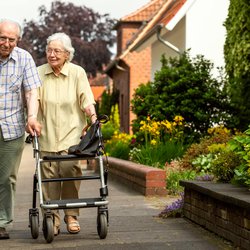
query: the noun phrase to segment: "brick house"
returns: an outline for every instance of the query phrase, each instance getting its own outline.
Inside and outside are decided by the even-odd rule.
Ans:
[[[168,57],[178,56],[182,52],[190,48],[192,57],[201,54],[214,63],[217,67],[224,66],[223,48],[225,37],[225,32],[223,24],[227,15],[227,11],[229,4],[229,0],[161,0],[151,0],[149,3],[131,14],[120,19],[115,28],[117,31],[117,56],[107,67],[105,71],[113,80],[113,88],[119,90],[119,107],[121,130],[128,133],[131,131],[131,123],[135,116],[131,111],[130,106],[130,102],[133,97],[134,90],[142,83],[146,83],[154,78],[155,72],[161,68],[160,58],[163,53]]]
[[[151,49],[150,47],[140,52],[130,52],[127,50],[129,46],[141,31],[145,25],[155,14],[161,7],[164,0],[152,0],[146,5],[134,12],[120,19],[115,27],[117,34],[117,57],[109,64],[105,70],[105,73],[109,75],[113,80],[113,88],[119,91],[119,107],[121,130],[126,133],[130,133],[130,125],[135,116],[130,109],[130,104],[135,88],[137,88],[139,84],[148,82],[150,80],[151,64]]]
[[[216,75],[216,67],[224,67],[224,46],[226,34],[226,30],[223,24],[228,14],[229,0],[208,0],[167,0],[162,6],[161,11],[146,25],[150,28],[145,27],[145,28],[129,47],[129,51],[132,52],[136,51],[138,52],[150,47],[152,56],[151,57],[151,79],[153,79],[155,72],[161,68],[160,58],[163,53],[168,57],[178,56],[182,52],[190,48],[190,55],[194,57],[199,54],[202,55],[209,60],[215,65],[213,73]]]

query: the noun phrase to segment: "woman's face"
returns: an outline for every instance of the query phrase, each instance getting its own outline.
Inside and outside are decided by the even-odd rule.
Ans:
[[[50,65],[53,69],[61,69],[63,66],[65,62],[69,57],[69,52],[65,50],[61,41],[55,40],[49,43],[46,50],[46,54],[47,60]]]

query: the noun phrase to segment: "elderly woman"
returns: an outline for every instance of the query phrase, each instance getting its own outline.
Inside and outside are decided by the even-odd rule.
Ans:
[[[40,137],[41,158],[45,155],[50,156],[67,154],[67,149],[71,146],[79,143],[79,138],[83,128],[87,123],[87,116],[94,123],[96,119],[95,102],[84,68],[70,62],[74,54],[74,49],[71,44],[71,39],[64,33],[56,33],[47,38],[46,55],[48,63],[38,67],[38,71],[43,84],[39,91],[39,101],[38,120],[42,125],[42,131]],[[80,185],[80,181],[67,181],[63,182],[49,182],[44,185],[43,194],[45,200],[74,199],[79,199],[78,194]],[[42,169],[42,174],[43,178],[47,178],[74,177],[82,175],[80,163],[63,161],[59,162],[44,163]],[[77,217],[79,214],[79,209],[64,209],[64,220],[67,225],[67,229],[69,233],[77,233],[81,230]],[[60,216],[58,210],[53,210],[54,216],[54,235],[60,234]]]

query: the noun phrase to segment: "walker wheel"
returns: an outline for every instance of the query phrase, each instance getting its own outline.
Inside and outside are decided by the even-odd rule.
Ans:
[[[39,217],[38,215],[34,215],[30,214],[29,220],[30,218],[30,224],[31,234],[33,239],[37,239],[39,235]]]
[[[107,235],[107,226],[108,228],[107,221],[107,217],[105,213],[100,213],[99,215],[98,213],[97,220],[97,231],[100,239],[105,239]]]
[[[51,243],[53,241],[54,237],[54,235],[53,220],[52,216],[44,216],[43,223],[43,233],[44,237],[47,242],[47,243]]]

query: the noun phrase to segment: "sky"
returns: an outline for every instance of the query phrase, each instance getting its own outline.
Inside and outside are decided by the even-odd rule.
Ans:
[[[51,4],[53,0],[2,0],[0,3],[0,18],[6,18],[14,20],[18,22],[22,25],[25,18],[28,21],[32,20],[37,21],[39,20],[38,15],[38,9],[41,5],[45,5],[48,11],[50,10]],[[68,2],[72,3],[77,6],[85,5],[87,7],[91,8],[95,11],[101,14],[109,14],[111,18],[119,19],[126,15],[127,15],[137,10],[137,9],[150,2],[150,0],[67,0],[69,1],[62,1],[66,3]]]

